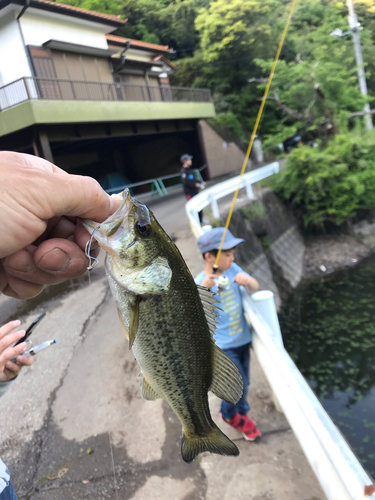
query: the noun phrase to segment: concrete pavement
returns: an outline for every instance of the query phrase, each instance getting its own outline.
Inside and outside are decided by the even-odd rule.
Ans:
[[[148,402],[141,399],[139,389],[139,367],[134,359],[119,323],[114,302],[109,292],[103,268],[93,271],[91,286],[86,277],[44,294],[27,304],[4,298],[0,299],[0,322],[19,316],[26,325],[43,309],[49,312],[33,335],[35,344],[56,336],[59,344],[36,356],[34,367],[24,370],[12,388],[0,401],[0,455],[9,467],[20,499],[41,500],[93,499],[136,500],[325,500],[324,495],[283,415],[274,410],[270,389],[253,353],[249,399],[252,406],[251,416],[256,420],[264,436],[258,443],[245,442],[238,433],[219,420],[219,400],[210,394],[210,407],[214,419],[227,435],[236,441],[241,453],[237,459],[206,454],[189,466],[182,461],[180,453],[181,425],[166,403],[160,400]],[[192,238],[183,210],[184,199],[177,198],[165,206],[159,205],[161,223],[174,237],[193,274],[201,271],[203,261]],[[164,225],[162,212],[177,214],[178,221],[170,217]]]

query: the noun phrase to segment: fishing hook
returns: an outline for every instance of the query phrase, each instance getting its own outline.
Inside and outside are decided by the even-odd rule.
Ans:
[[[102,225],[98,225],[93,231],[89,240],[86,245],[85,252],[86,255],[89,259],[89,265],[87,268],[88,271],[90,271],[96,267],[99,263],[98,259],[90,255],[92,241],[95,233],[101,226]],[[94,261],[93,265],[92,261]]]

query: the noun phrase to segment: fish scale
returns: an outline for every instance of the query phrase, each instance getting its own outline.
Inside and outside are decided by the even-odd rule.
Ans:
[[[215,326],[216,304],[210,291],[197,286],[178,249],[161,227],[147,207],[131,197],[125,189],[122,204],[116,213],[104,222],[94,236],[107,253],[105,266],[112,294],[117,303],[119,314],[134,355],[142,370],[141,394],[144,399],[151,400],[162,398],[168,403],[181,422],[183,431],[181,449],[183,459],[189,463],[199,454],[205,451],[226,455],[239,455],[238,447],[214,424],[209,410],[208,391],[212,390],[218,397],[235,403],[242,394],[242,379],[233,362],[215,345],[212,334]],[[85,226],[91,231],[97,226],[89,221],[84,221]]]

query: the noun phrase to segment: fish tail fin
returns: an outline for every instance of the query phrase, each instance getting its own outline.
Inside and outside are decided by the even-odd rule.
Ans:
[[[195,435],[191,436],[188,435],[183,432],[181,444],[181,452],[183,460],[187,463],[191,462],[200,454],[207,451],[211,453],[228,456],[239,456],[239,451],[236,445],[214,424],[214,427],[208,435],[203,437]]]

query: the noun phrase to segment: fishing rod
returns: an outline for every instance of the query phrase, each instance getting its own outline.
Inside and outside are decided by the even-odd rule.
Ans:
[[[232,202],[226,223],[223,235],[213,268],[214,275],[218,269],[218,263],[229,225],[240,188],[243,176],[245,172],[252,148],[256,135],[263,111],[269,91],[280,54],[286,35],[297,0],[293,0],[289,15],[286,22],[275,58],[268,80],[266,87],[259,110],[252,134],[241,171],[238,186],[234,194]]]

